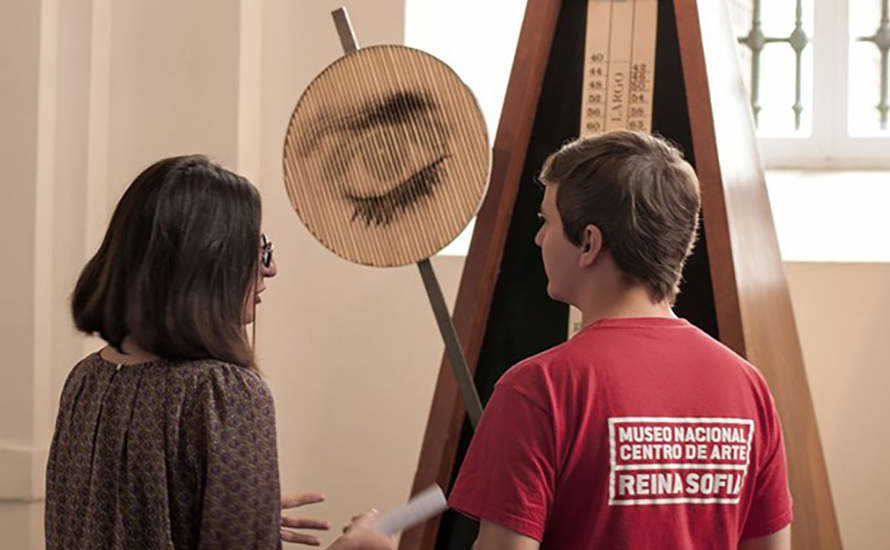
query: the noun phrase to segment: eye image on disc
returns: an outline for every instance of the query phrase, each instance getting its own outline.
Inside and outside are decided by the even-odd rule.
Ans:
[[[385,267],[414,263],[432,256],[456,237],[476,213],[486,190],[490,161],[489,145],[484,119],[473,94],[447,64],[426,53],[402,46],[385,45],[365,47],[338,59],[317,76],[302,95],[290,119],[284,146],[284,180],[290,201],[303,223],[324,246],[345,259],[361,264]]]

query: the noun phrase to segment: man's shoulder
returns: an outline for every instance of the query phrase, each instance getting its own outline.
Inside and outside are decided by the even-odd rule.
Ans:
[[[585,353],[583,349],[579,349],[575,342],[569,340],[518,362],[505,372],[498,381],[498,385],[509,386],[515,389],[523,389],[528,388],[537,391],[558,386],[572,378],[580,371],[588,369],[595,357],[589,353]]]

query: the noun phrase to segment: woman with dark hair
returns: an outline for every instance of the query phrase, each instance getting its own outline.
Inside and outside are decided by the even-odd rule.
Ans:
[[[78,330],[101,336],[109,345],[79,362],[69,375],[63,390],[47,468],[45,528],[47,549],[97,548],[109,549],[200,548],[251,549],[281,548],[281,516],[274,411],[271,393],[258,372],[245,325],[253,321],[265,278],[276,275],[271,244],[261,232],[261,197],[246,179],[197,155],[166,158],[145,169],[127,189],[115,210],[101,246],[80,274],[72,298],[72,313]],[[390,548],[393,543],[369,527],[374,517],[366,514],[331,548]]]

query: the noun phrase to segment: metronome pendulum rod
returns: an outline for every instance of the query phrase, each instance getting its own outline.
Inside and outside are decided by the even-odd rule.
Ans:
[[[461,393],[471,424],[475,429],[482,414],[481,403],[464,355],[455,329],[437,279],[429,259],[424,259],[417,263],[435,316],[446,347],[446,351]]]
[[[347,11],[345,7],[341,7],[331,12],[338,35],[343,49],[346,54],[352,53],[359,49],[359,47]]]
[[[451,365],[472,426],[476,427],[482,415],[482,406],[455,328],[435,273],[428,258],[417,263],[436,320],[445,345],[447,357]],[[331,12],[345,54],[356,52],[359,47],[345,6]]]

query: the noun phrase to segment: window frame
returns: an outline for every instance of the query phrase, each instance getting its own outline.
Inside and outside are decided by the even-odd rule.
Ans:
[[[890,169],[890,135],[882,136],[854,137],[848,134],[849,43],[851,38],[849,31],[849,0],[813,0],[814,18],[814,36],[808,47],[813,48],[812,134],[808,136],[758,137],[763,165],[768,169]]]

